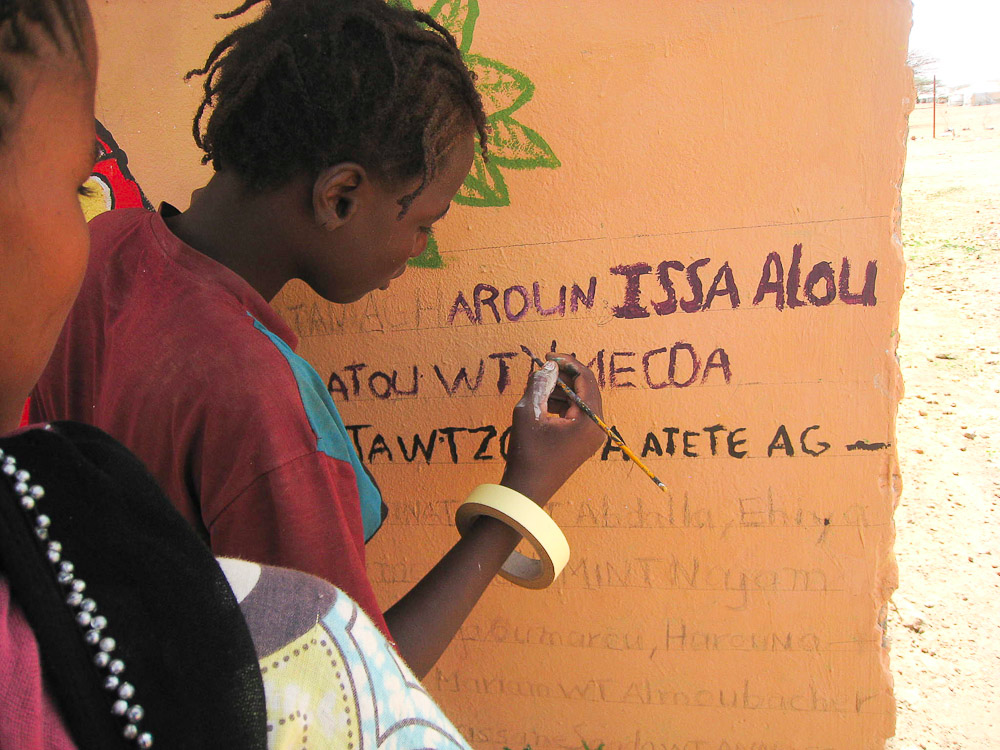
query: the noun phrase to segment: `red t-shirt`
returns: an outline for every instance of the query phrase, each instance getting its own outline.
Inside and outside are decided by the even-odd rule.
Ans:
[[[386,626],[366,573],[364,543],[380,525],[384,508],[376,485],[361,464],[326,387],[315,371],[293,351],[298,341],[292,330],[241,276],[183,243],[170,232],[160,215],[140,209],[120,209],[96,217],[90,224],[93,249],[85,281],[49,364],[31,397],[32,422],[68,419],[92,424],[108,432],[141,458],[179,510],[209,542],[215,554],[297,569],[326,579],[354,598],[384,631]]]

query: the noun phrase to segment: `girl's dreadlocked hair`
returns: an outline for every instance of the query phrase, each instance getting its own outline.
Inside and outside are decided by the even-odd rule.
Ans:
[[[70,43],[82,60],[86,22],[89,13],[85,0],[0,0],[0,143],[4,140],[10,121],[11,111],[16,103],[16,68],[10,64],[13,57],[34,57],[38,52],[32,36],[36,29],[50,38],[59,50],[63,50],[66,43]]]
[[[401,216],[432,179],[442,153],[472,125],[477,130],[481,151],[486,152],[487,124],[480,97],[451,34],[426,13],[408,10],[377,0],[271,0],[260,18],[230,33],[215,46],[203,67],[189,72],[186,78],[204,75],[204,98],[194,118],[194,138],[205,153],[203,162],[235,171],[250,189],[263,190],[281,185],[300,173],[314,178],[325,168],[342,161],[355,161],[386,181],[394,182],[421,177],[420,186],[400,200]],[[217,18],[234,18],[266,0],[246,0],[241,6]],[[207,127],[203,122],[210,107]]]

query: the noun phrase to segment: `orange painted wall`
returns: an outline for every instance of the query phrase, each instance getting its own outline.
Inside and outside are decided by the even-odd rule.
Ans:
[[[549,506],[574,550],[569,568],[551,589],[539,593],[496,582],[426,683],[475,746],[631,750],[838,749],[879,748],[893,727],[893,702],[880,617],[895,582],[892,513],[900,485],[894,450],[894,417],[901,386],[894,354],[903,269],[898,236],[899,193],[912,88],[905,62],[910,0],[779,0],[775,2],[480,0],[478,18],[464,26],[470,52],[515,71],[484,78],[501,110],[521,93],[520,107],[496,119],[500,157],[442,224],[437,239],[444,268],[416,269],[352,308],[335,308],[293,285],[276,302],[302,337],[301,351],[330,383],[347,425],[357,425],[358,442],[392,509],[389,521],[370,546],[370,570],[386,605],[409,588],[455,538],[453,508],[476,484],[499,478],[500,447],[484,426],[504,430],[529,368],[519,348],[572,350],[602,371],[606,414],[670,488],[665,496],[615,452],[587,463]],[[198,63],[230,24],[209,17],[229,3],[116,0],[95,7],[103,52],[98,114],[129,154],[133,172],[151,200],[185,204],[205,178],[188,126],[200,91],[179,77]],[[413,437],[435,431],[434,454],[413,458]],[[674,290],[676,310],[657,270],[663,267]]]

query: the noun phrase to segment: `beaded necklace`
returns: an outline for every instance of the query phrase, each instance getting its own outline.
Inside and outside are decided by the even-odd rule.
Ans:
[[[110,711],[123,721],[122,736],[144,750],[152,747],[154,737],[148,732],[141,731],[141,723],[145,714],[143,707],[134,701],[136,691],[134,686],[121,678],[126,668],[124,661],[113,656],[117,643],[106,632],[108,625],[107,619],[98,613],[98,604],[85,594],[87,583],[76,575],[75,565],[64,556],[62,544],[51,537],[52,518],[40,511],[39,502],[45,498],[45,490],[40,484],[33,482],[29,472],[18,468],[16,458],[0,448],[0,472],[11,484],[20,506],[31,522],[35,536],[50,565],[56,581],[66,592],[65,603],[73,611],[75,621],[81,629],[84,643],[93,650],[92,660],[102,679],[104,689],[115,697]]]

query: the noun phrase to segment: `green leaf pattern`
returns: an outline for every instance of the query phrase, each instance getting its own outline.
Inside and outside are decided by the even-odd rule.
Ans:
[[[508,189],[502,173],[498,164],[491,156],[490,162],[485,161],[480,150],[477,145],[472,168],[464,183],[455,197],[454,202],[462,205],[475,206],[506,206],[510,204]]]
[[[427,13],[449,31],[455,38],[461,51],[466,54],[471,47],[475,24],[479,14],[478,0],[438,0]]]
[[[477,78],[477,89],[482,97],[485,109],[490,117],[508,114],[519,108],[532,98],[535,86],[525,74],[501,63],[475,54],[467,54],[464,61]]]
[[[492,131],[489,137],[489,157],[491,162],[503,167],[516,169],[555,168],[561,165],[550,147],[539,134],[510,117],[505,115],[490,120]]]
[[[468,67],[477,75],[477,89],[482,97],[491,131],[489,138],[489,162],[485,161],[477,145],[473,166],[454,201],[467,206],[502,207],[510,205],[510,195],[501,168],[523,170],[560,167],[560,162],[553,150],[538,132],[529,128],[513,117],[513,113],[532,99],[535,87],[526,74],[498,61],[470,52],[479,11],[479,0],[435,0],[426,12],[454,35]],[[426,268],[440,268],[444,266],[436,241],[432,236],[424,253],[410,261],[410,265]],[[413,0],[390,0],[402,7],[415,10]]]

